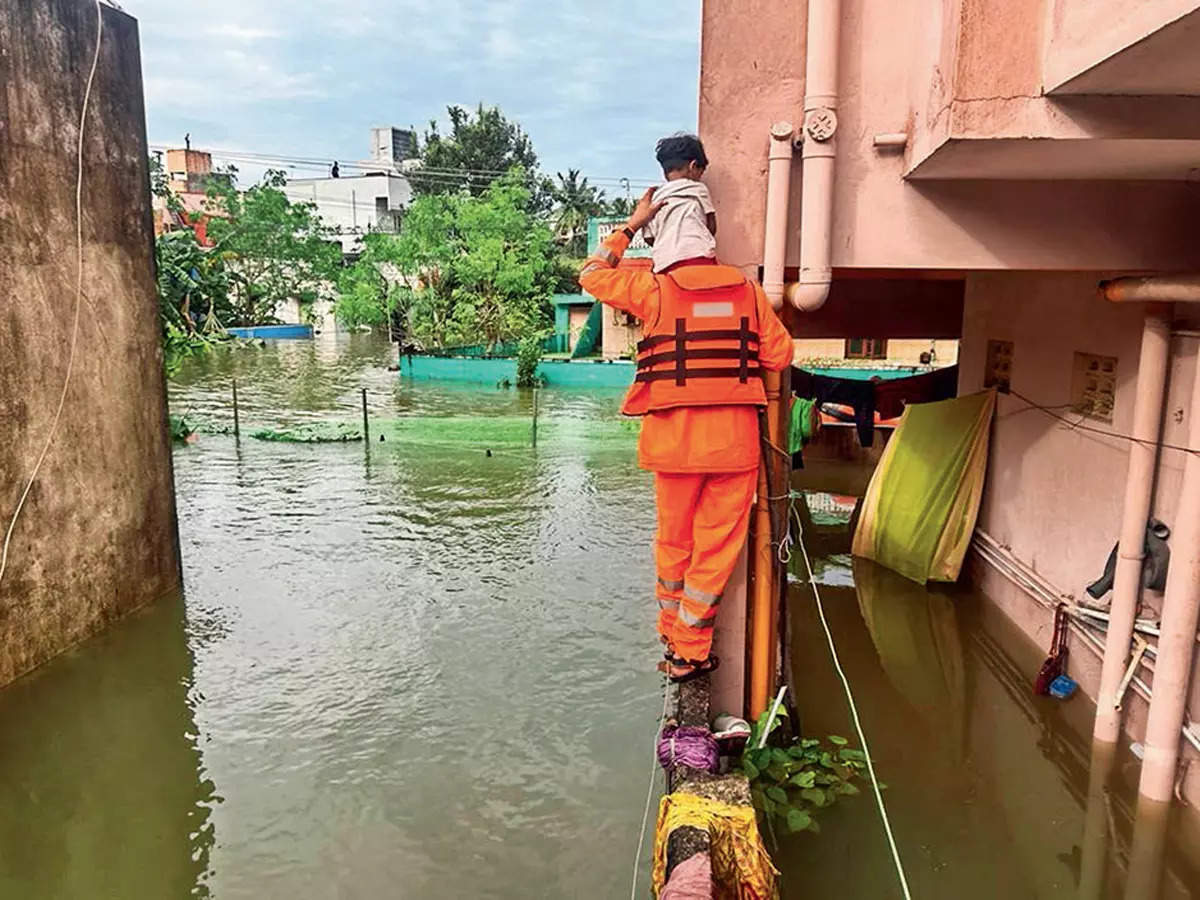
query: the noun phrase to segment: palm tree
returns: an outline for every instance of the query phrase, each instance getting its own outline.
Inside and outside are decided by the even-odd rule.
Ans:
[[[556,205],[554,212],[554,227],[558,241],[576,256],[582,256],[586,251],[586,238],[588,218],[602,214],[605,210],[605,192],[589,185],[586,177],[581,179],[579,170],[569,169],[567,175],[557,173],[558,184],[553,187],[553,197]]]

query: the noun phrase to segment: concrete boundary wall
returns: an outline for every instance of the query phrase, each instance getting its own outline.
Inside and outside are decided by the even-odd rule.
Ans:
[[[0,685],[9,682],[145,604],[179,590],[181,577],[156,290],[139,42],[136,20],[105,4],[103,41],[86,123],[83,156],[83,295],[74,368],[58,431],[13,534],[8,569],[0,586]],[[97,38],[97,7],[87,0],[0,0],[0,518],[6,528],[46,439],[66,376],[76,297],[76,159],[80,111]]]

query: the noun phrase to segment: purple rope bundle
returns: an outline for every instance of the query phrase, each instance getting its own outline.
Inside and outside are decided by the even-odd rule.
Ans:
[[[703,771],[716,772],[719,764],[719,751],[717,743],[708,729],[701,727],[668,725],[661,732],[657,746],[657,756],[662,767],[668,771],[678,766],[686,766]]]

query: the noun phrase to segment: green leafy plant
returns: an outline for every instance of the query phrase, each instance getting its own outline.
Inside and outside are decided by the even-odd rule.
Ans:
[[[550,228],[535,215],[521,172],[517,171],[494,179],[478,196],[467,190],[417,197],[408,210],[400,233],[369,235],[363,257],[340,279],[336,314],[344,324],[376,324],[397,319],[406,341],[426,351],[481,343],[489,347],[543,332],[552,320],[551,293],[558,283],[557,250]]]
[[[830,735],[826,741],[816,738],[795,738],[783,746],[759,746],[764,730],[770,737],[779,729],[787,715],[782,707],[772,719],[770,710],[764,712],[755,723],[740,762],[740,768],[750,781],[753,804],[769,826],[776,821],[790,832],[819,832],[817,812],[832,806],[842,797],[861,793],[855,783],[866,768],[865,756],[862,751],[849,747],[845,737]]]
[[[543,333],[536,332],[527,334],[519,340],[516,359],[517,369],[517,387],[531,387],[540,386],[543,380],[537,373],[537,368],[543,354]]]
[[[195,430],[185,417],[172,414],[169,417],[169,429],[172,440],[176,442],[186,442],[195,432]]]

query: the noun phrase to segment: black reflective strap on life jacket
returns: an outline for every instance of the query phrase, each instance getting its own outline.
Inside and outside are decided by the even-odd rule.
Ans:
[[[685,318],[677,318],[674,332],[652,336],[639,342],[636,348],[640,354],[662,344],[673,343],[674,347],[668,351],[638,357],[636,381],[642,382],[671,379],[679,386],[685,385],[688,378],[736,377],[742,383],[746,383],[751,375],[759,376],[760,372],[758,347],[750,347],[751,342],[759,343],[759,334],[751,330],[749,317],[741,317],[739,329],[720,329],[687,331]],[[687,368],[687,361],[701,359],[721,359],[738,360],[737,368]],[[704,348],[688,347],[688,341],[735,340],[739,343],[737,348]],[[648,371],[654,365],[675,362],[674,368],[654,372]]]

